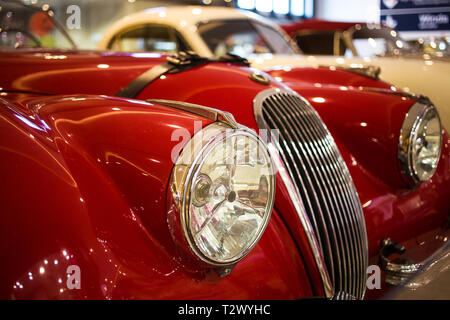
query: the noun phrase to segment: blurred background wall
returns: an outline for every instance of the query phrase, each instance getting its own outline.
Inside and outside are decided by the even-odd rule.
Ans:
[[[81,30],[70,30],[71,35],[81,48],[95,49],[104,32],[113,22],[126,15],[137,11],[152,7],[178,5],[182,4],[238,7],[254,11],[279,22],[283,22],[308,18],[314,18],[339,21],[387,23],[401,31],[401,35],[411,39],[417,39],[421,37],[450,37],[450,0],[23,0],[24,2],[39,5],[49,4],[54,11],[57,17],[64,22],[67,17],[66,8],[71,5],[78,5],[81,9]]]
[[[315,11],[315,17],[317,18],[336,21],[363,22],[369,22],[378,23],[380,20],[380,0],[316,0],[315,3],[316,8]]]

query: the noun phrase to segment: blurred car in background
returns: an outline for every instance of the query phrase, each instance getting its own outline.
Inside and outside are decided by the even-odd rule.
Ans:
[[[344,56],[349,58],[358,57],[364,58],[401,56],[405,57],[415,57],[420,56],[421,52],[400,37],[397,31],[386,26],[375,24],[347,22],[338,22],[315,19],[308,19],[281,26],[293,38],[303,53],[311,55],[325,55]]]
[[[411,46],[415,47],[419,50],[424,54],[429,55],[436,58],[441,58],[446,59],[450,61],[450,37],[427,37],[425,38],[421,38],[417,40],[410,40],[408,41]]]

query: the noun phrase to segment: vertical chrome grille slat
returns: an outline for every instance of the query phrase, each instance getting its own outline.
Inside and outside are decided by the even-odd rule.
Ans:
[[[288,154],[285,152],[280,148],[279,147],[279,152],[284,164],[288,168],[289,172],[293,172],[292,168],[290,163],[289,165],[289,161],[285,154]],[[298,191],[298,193],[304,196],[303,192],[300,191],[306,188],[303,186],[302,181],[300,181],[299,185],[294,185]],[[308,209],[312,211],[313,209],[311,202],[308,197],[305,200]],[[274,123],[269,120],[266,122],[268,123],[270,127],[277,127]],[[312,221],[314,226],[314,228],[318,228],[317,223],[314,217],[313,217]],[[294,163],[296,173],[297,172],[300,172]],[[321,247],[322,245],[319,238],[318,242]],[[303,188],[298,189],[300,185]]]
[[[287,90],[270,89],[257,96],[255,100],[255,114],[260,128],[279,130],[279,140],[275,142],[275,146],[299,196],[304,204],[307,216],[312,223],[312,228],[330,276],[335,292],[344,292],[359,298],[363,297],[365,290],[366,269],[368,262],[367,236],[362,208],[355,188],[347,167],[331,135],[317,113],[308,102],[295,93]]]
[[[292,97],[285,95],[285,99],[289,101],[288,106],[289,109],[292,114],[296,115],[302,128],[308,135],[319,155],[317,155],[322,164],[322,168],[325,172],[324,173],[327,177],[327,179],[333,182],[329,187],[333,192],[331,192],[333,200],[340,211],[345,210],[349,212],[349,208],[345,200],[335,196],[339,192],[336,185],[340,184],[339,180],[336,176],[336,172],[328,165],[333,163],[329,157],[324,146],[324,142],[328,134],[327,132],[323,132],[319,133],[316,127],[310,123],[311,113],[307,114],[307,110],[303,110],[303,118],[302,116],[295,107],[295,101],[291,101]],[[353,274],[352,265],[358,265],[353,243],[352,236],[345,227],[348,222],[347,217],[338,216],[334,218],[338,220],[340,227],[343,231],[346,248],[345,252],[348,260],[353,262],[349,265],[350,274]],[[356,290],[355,283],[350,280],[345,269],[344,275],[347,282],[347,286],[354,291]],[[308,129],[310,129],[309,135],[308,133]]]
[[[319,244],[325,241],[327,246],[323,247],[329,249],[322,253],[327,257],[332,257],[331,244],[328,235],[328,229],[321,213],[321,204],[317,202],[318,197],[316,196],[311,197],[307,195],[301,189],[299,193],[300,193],[304,197],[308,198],[308,202],[312,205],[308,208],[313,211],[318,211],[319,215],[311,218],[316,229],[323,236],[319,240]],[[300,170],[296,169],[297,176],[292,178],[296,183],[301,185],[304,189],[308,189],[306,185],[312,185],[311,178],[307,175],[305,181],[301,180],[300,177],[301,176]],[[281,121],[276,115],[272,113],[273,110],[266,110],[265,111],[272,114],[273,118],[269,120],[271,121],[275,120],[277,123],[277,127],[280,127]],[[295,160],[293,156],[293,152],[288,150],[285,154],[290,155],[292,159],[286,161],[290,162],[294,162],[294,168],[295,166]],[[302,159],[298,157],[297,162],[301,163],[304,172],[307,172],[306,167]],[[289,150],[289,146],[286,146],[288,141],[286,138],[283,138],[283,143]],[[330,273],[331,278],[334,279],[334,267]],[[284,137],[285,133],[280,132],[280,137]],[[300,153],[296,150],[294,150],[298,154]],[[316,191],[313,189],[311,190],[314,192]]]
[[[359,199],[357,199],[355,203],[355,197],[349,194],[349,188],[353,186],[349,178],[350,178],[349,174],[345,175],[343,170],[338,171],[340,178],[341,182],[345,181],[344,184],[348,187],[343,189],[344,194],[347,201],[350,201],[350,205],[353,210],[358,210],[355,206],[357,202],[359,206]],[[365,262],[367,258],[365,252],[361,246],[355,246],[358,248],[357,261],[357,276],[365,277],[365,267],[360,258],[362,257]],[[325,134],[329,135],[328,139],[326,139],[329,150],[333,151],[331,144],[334,144],[331,137],[326,129],[326,127],[320,122],[320,118],[318,116],[313,118],[315,126],[311,126],[314,130],[318,128]],[[336,148],[332,154],[331,155],[336,163],[340,163],[346,169],[345,165]],[[356,226],[356,235],[358,243],[362,243],[362,238],[360,232],[360,228]],[[363,283],[357,288],[355,288],[355,292],[362,293],[364,292],[365,283]],[[351,222],[353,226],[358,225],[354,218],[354,215],[350,215]],[[298,105],[301,109],[305,109],[304,105]],[[345,216],[344,214],[344,218],[348,221]],[[347,211],[349,208],[347,205]],[[353,285],[357,285],[354,282]]]
[[[310,157],[308,171],[313,176],[312,178],[317,181],[312,187],[319,190],[319,194],[323,197],[322,201],[325,206],[324,211],[334,213],[336,210],[336,205],[332,200],[334,193],[330,192],[329,187],[324,183],[325,179],[323,171],[318,169],[324,164],[320,157],[315,155]],[[334,274],[341,274],[343,275],[337,279],[342,287],[343,281],[347,281],[346,259],[342,259],[342,257],[347,254],[343,252],[345,247],[344,243],[348,244],[347,240],[342,238],[342,234],[333,231],[334,240],[336,244],[334,246],[335,250],[334,253],[338,256],[334,260],[341,261],[345,265],[342,267],[338,264]],[[309,135],[305,130],[301,130],[298,128],[298,124],[292,123],[292,117],[290,117],[291,113],[288,113],[280,108],[280,113],[282,113],[286,124],[288,124],[290,130],[297,141],[314,141],[305,135]],[[328,221],[329,230],[335,230],[340,229],[336,217],[334,219],[324,214],[323,219]],[[315,147],[309,145],[309,143],[300,144],[303,153],[311,155],[316,152]],[[266,103],[273,103],[272,98],[267,98]],[[301,126],[301,119],[299,123]]]
[[[345,197],[341,201],[341,208],[344,208],[348,213],[355,209],[351,201],[351,196],[348,192],[348,184],[342,176],[342,171],[337,170],[335,163],[339,161],[330,151],[331,146],[328,143],[329,138],[328,137],[329,134],[323,124],[316,122],[321,119],[317,117],[311,117],[304,113],[304,119],[309,125],[313,132],[317,133],[316,140],[321,146],[320,150],[323,152],[323,156],[333,165],[334,169],[330,173],[334,182],[339,186],[347,185],[347,188],[341,188]],[[350,243],[352,259],[358,276],[361,274],[361,262],[359,258],[360,252],[356,255],[355,250],[356,246],[355,244],[356,240],[353,234],[344,228],[344,229],[348,236],[348,238],[352,240]],[[348,220],[346,215],[343,216],[345,222],[341,221],[342,225],[349,224],[356,225],[352,214]],[[355,281],[352,284],[352,291],[359,292],[360,288],[355,288]],[[321,139],[318,131],[321,130],[321,134],[326,136],[326,139]],[[298,105],[304,112],[308,112],[303,105]],[[336,192],[339,192],[337,185],[333,185]],[[288,96],[286,98],[292,102],[292,97]],[[297,111],[291,108],[291,111],[295,113]],[[311,115],[311,112],[307,113]]]

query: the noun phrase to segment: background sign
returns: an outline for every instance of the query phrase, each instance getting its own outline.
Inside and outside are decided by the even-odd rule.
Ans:
[[[400,31],[445,31],[450,30],[450,0],[380,0],[380,7],[381,21],[387,25]]]

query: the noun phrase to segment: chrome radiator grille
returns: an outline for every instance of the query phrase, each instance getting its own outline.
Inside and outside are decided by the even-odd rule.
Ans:
[[[269,89],[261,93],[255,100],[255,113],[260,129],[277,129],[279,133],[279,138],[272,141],[275,146],[295,188],[302,202],[316,238],[335,292],[344,292],[361,299],[364,295],[368,260],[366,229],[361,205],[348,170],[333,139],[317,113],[303,98],[289,91]]]

